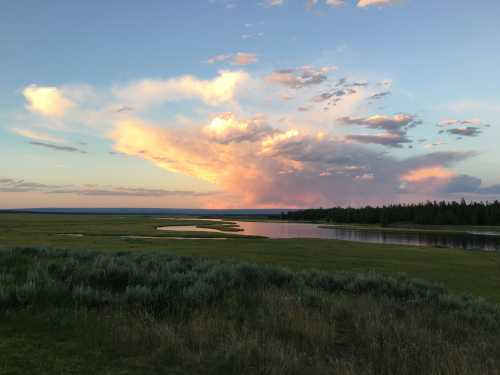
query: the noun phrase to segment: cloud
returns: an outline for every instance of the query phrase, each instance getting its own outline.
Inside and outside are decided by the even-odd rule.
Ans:
[[[45,192],[48,194],[70,194],[88,196],[114,196],[137,197],[168,197],[172,196],[189,197],[203,197],[216,195],[218,193],[208,192],[202,192],[178,190],[153,189],[139,188],[134,188],[117,187],[113,188],[99,188],[61,189],[52,190]]]
[[[364,173],[366,174],[359,175],[354,177],[354,180],[361,181],[370,181],[374,180],[375,176],[371,173]]]
[[[351,141],[368,144],[376,144],[385,146],[401,148],[405,143],[411,143],[412,141],[403,134],[395,134],[386,132],[386,133],[377,134],[373,135],[365,134],[351,134],[346,136],[345,138],[347,141]]]
[[[442,189],[443,193],[452,194],[471,194],[487,196],[500,196],[500,185],[483,186],[481,179],[479,178],[467,175],[457,175],[449,181],[449,183]]]
[[[338,123],[345,125],[360,125],[367,128],[374,129],[381,129],[391,133],[398,133],[403,132],[404,128],[413,127],[421,123],[415,116],[406,114],[397,114],[393,116],[381,115],[376,115],[364,118],[362,117],[344,117],[337,119]]]
[[[440,184],[428,184],[422,176],[440,176],[439,173],[460,161],[472,157],[473,153],[454,153],[450,152],[436,153],[400,160],[355,144],[344,143],[322,132],[316,133],[293,128],[283,129],[274,129],[273,133],[263,137],[259,136],[240,142],[238,136],[246,134],[247,128],[233,115],[225,114],[221,120],[222,142],[207,136],[207,128],[172,130],[137,119],[119,120],[112,137],[116,151],[148,160],[163,169],[211,182],[225,194],[223,199],[209,197],[205,202],[205,206],[273,207],[286,206],[298,207],[324,205],[378,203],[393,199],[402,193],[407,199],[423,199],[418,194],[422,184],[429,187],[426,197],[441,194],[445,180],[439,178]],[[237,138],[224,139],[228,129],[236,132]],[[401,183],[407,184],[402,190]]]
[[[343,96],[355,94],[356,92],[355,90],[351,89],[335,89],[330,91],[322,93],[312,98],[312,101],[318,103],[330,100],[330,99],[335,98],[335,100],[340,100]]]
[[[204,129],[205,132],[212,141],[225,144],[234,142],[236,143],[248,141],[256,141],[274,132],[274,131],[265,121],[263,117],[256,117],[246,121],[240,121],[235,118],[234,114],[230,113],[222,113],[215,117]]]
[[[485,124],[479,119],[468,119],[464,120],[450,119],[445,119],[438,122],[437,126],[443,128],[448,128],[449,129],[439,131],[440,134],[445,133],[445,132],[449,134],[454,135],[461,137],[474,137],[478,136],[483,133],[481,127],[489,127],[489,124]],[[450,127],[456,127],[450,129]]]
[[[362,8],[373,6],[380,6],[378,7],[393,5],[401,0],[358,0],[357,7]],[[331,7],[338,7],[342,6],[346,4],[346,0],[324,0],[325,4]],[[265,5],[269,7],[282,6],[285,2],[285,0],[265,0]],[[319,0],[307,0],[306,5],[307,9],[311,9],[315,7],[319,2]]]
[[[430,167],[421,168],[412,170],[402,176],[401,175],[401,180],[407,182],[421,182],[430,179],[449,179],[456,176],[454,172],[440,166],[432,166]]]
[[[366,134],[353,134],[345,136],[347,141],[354,141],[362,143],[369,143],[383,145],[393,147],[402,147],[403,144],[412,142],[406,135],[408,130],[422,123],[415,116],[406,114],[398,114],[393,116],[381,115],[376,115],[369,117],[342,117],[337,119],[337,123],[344,125],[358,125],[370,129],[384,130],[386,132],[374,135]]]
[[[368,98],[370,100],[379,100],[384,98],[392,94],[391,93],[390,91],[385,91],[383,92],[379,92],[373,95]]]
[[[210,64],[214,64],[222,62],[231,61],[232,64],[241,66],[253,64],[259,62],[258,57],[255,53],[239,52],[234,54],[223,54],[212,57],[205,61],[206,63]]]
[[[331,72],[336,70],[338,68],[331,66],[326,66],[318,68],[307,66],[299,68],[275,70],[271,75],[267,76],[267,81],[276,84],[295,89],[318,85],[328,80],[328,74]]]
[[[40,147],[48,148],[54,150],[68,152],[78,153],[83,154],[87,154],[87,152],[81,149],[75,147],[67,146],[56,145],[48,143],[37,141],[30,141],[29,144]]]
[[[445,145],[447,144],[444,141],[440,140],[439,140],[433,143],[429,143],[424,145],[424,148],[429,149],[440,146]]]
[[[47,87],[34,85],[30,85],[23,90],[23,94],[27,102],[27,109],[32,112],[45,116],[52,117],[62,117],[70,109],[74,106],[73,102],[65,97],[61,90],[56,87]]]
[[[272,7],[276,6],[280,6],[284,4],[284,0],[266,0],[265,3],[268,6]]]
[[[359,0],[357,6],[361,8],[372,6],[386,6],[393,5],[398,1],[396,0]]]
[[[205,61],[204,62],[208,64],[215,64],[217,63],[226,61],[231,58],[232,55],[230,54],[219,54],[221,55],[217,55],[210,58]]]
[[[137,197],[169,197],[173,196],[186,197],[199,197],[216,196],[220,192],[204,192],[185,190],[151,189],[147,188],[123,187],[115,187],[111,186],[103,187],[99,185],[92,184],[80,185],[76,186],[72,185],[56,185],[44,184],[22,180],[18,180],[9,178],[0,178],[0,192],[11,193],[19,193],[38,192],[53,195],[63,195],[98,196],[114,196]]]
[[[53,185],[49,185],[31,182],[28,182],[24,180],[19,180],[8,178],[0,178],[0,192],[26,192],[39,191],[53,188],[58,186]]]
[[[345,0],[326,0],[326,4],[330,6],[336,7],[340,6],[345,5]]]
[[[454,135],[469,137],[474,137],[479,136],[482,132],[481,130],[476,127],[472,127],[471,126],[467,127],[450,129],[447,130],[448,133]]]
[[[437,173],[426,179],[411,178],[424,170],[453,171],[453,165],[474,155],[465,153],[435,153],[404,159],[393,156],[377,147],[365,146],[374,144],[390,147],[402,147],[410,144],[409,130],[421,123],[416,115],[404,114],[366,116],[366,98],[389,90],[361,80],[340,79],[329,83],[329,74],[335,67],[304,67],[275,71],[264,80],[253,79],[248,73],[241,71],[222,71],[211,79],[186,76],[155,80],[144,80],[109,89],[102,94],[105,100],[79,100],[65,91],[66,97],[79,104],[61,122],[69,126],[97,130],[113,142],[113,152],[146,160],[160,168],[210,183],[224,195],[200,195],[198,199],[187,200],[208,206],[273,207],[291,206],[296,207],[343,204],[375,204],[395,201],[402,197],[406,201],[424,199],[449,194],[446,189],[455,177],[439,178]],[[105,186],[91,187],[71,186],[46,189],[73,199],[70,195],[91,196],[148,196],[141,189],[122,190]],[[187,109],[194,114],[192,119],[177,112],[167,120],[161,117],[162,111],[145,112],[148,106],[180,100],[198,101]],[[80,148],[57,145],[53,140],[33,138],[33,145],[68,152],[86,152]],[[317,106],[325,107],[331,100],[343,100],[332,112],[318,111]],[[349,126],[348,133],[356,133],[353,128],[363,134],[349,134],[344,138],[345,129],[331,126],[338,117],[338,124]],[[148,191],[153,196],[168,196],[170,189],[156,191]],[[273,101],[285,93],[295,99],[289,102]],[[458,126],[477,126],[473,120],[463,120],[471,123]],[[244,88],[246,101],[239,103]],[[160,118],[157,124],[146,118]],[[298,113],[297,108],[311,110]],[[173,189],[173,196],[180,193]]]
[[[132,105],[136,104],[143,107],[164,102],[197,99],[201,100],[208,105],[214,106],[233,101],[239,88],[249,81],[250,77],[245,71],[235,71],[221,70],[217,77],[211,80],[201,80],[193,76],[184,76],[171,79],[159,80],[149,79],[143,80],[115,90],[115,94],[121,101]]]
[[[16,128],[12,128],[11,131],[12,132],[23,137],[24,137],[39,141],[46,142],[63,143],[64,141],[63,139],[49,134],[33,130],[27,129]]]
[[[248,65],[253,64],[258,62],[258,58],[256,54],[252,53],[248,53],[238,52],[233,57],[232,63],[235,65]]]

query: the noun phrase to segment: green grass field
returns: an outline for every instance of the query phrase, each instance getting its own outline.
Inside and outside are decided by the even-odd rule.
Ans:
[[[157,250],[182,255],[222,259],[229,258],[258,263],[287,267],[293,270],[318,269],[328,271],[347,271],[360,272],[373,271],[392,275],[401,273],[443,284],[455,292],[467,292],[500,303],[500,253],[473,252],[450,249],[368,244],[331,240],[305,239],[277,240],[244,238],[222,241],[194,240],[169,240],[167,236],[206,237],[225,237],[238,236],[237,232],[217,233],[168,233],[155,230],[157,226],[180,225],[180,220],[162,220],[155,217],[139,216],[46,215],[18,214],[1,214],[0,219],[0,246],[7,248],[18,246],[28,246],[88,250]],[[184,221],[183,225],[206,225],[211,223],[201,220],[189,219]],[[163,237],[159,239],[127,239],[119,237],[128,235]],[[85,234],[84,238],[57,235],[64,234]]]
[[[500,308],[475,298],[450,295],[444,288],[424,281],[367,274],[308,272],[298,273],[275,267],[176,256],[156,251],[128,252],[107,252],[20,248],[0,252],[0,374],[7,374],[246,374],[409,374],[497,374],[500,366]]]
[[[113,216],[0,214],[0,375],[99,374],[117,375],[148,374],[336,374],[344,375],[499,374],[500,360],[500,254],[457,250],[368,244],[330,240],[300,239],[275,240],[239,236],[230,223],[211,223],[200,219],[166,220],[145,216]],[[227,230],[221,233],[179,232],[172,233],[157,231],[156,226],[193,225]],[[228,238],[224,240],[195,240],[188,237]],[[148,236],[157,238],[124,238],[120,236]],[[189,238],[178,241],[171,236]]]

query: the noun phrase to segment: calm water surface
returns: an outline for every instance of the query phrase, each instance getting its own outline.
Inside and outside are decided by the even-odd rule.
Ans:
[[[379,230],[348,229],[340,228],[321,228],[318,224],[295,223],[257,222],[231,221],[237,223],[242,230],[233,234],[263,236],[274,239],[295,238],[309,238],[332,239],[369,243],[409,245],[453,248],[473,250],[500,251],[500,232],[482,231],[465,232],[460,234],[413,232],[409,233],[399,232],[387,232]],[[161,230],[178,231],[211,232],[224,233],[215,229],[198,228],[194,226],[170,226],[157,228]]]

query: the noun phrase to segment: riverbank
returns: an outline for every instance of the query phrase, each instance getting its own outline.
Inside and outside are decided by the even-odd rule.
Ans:
[[[476,232],[496,232],[500,237],[500,227],[496,226],[444,226],[404,224],[386,226],[367,224],[327,224],[325,223],[320,225],[321,228],[346,229],[373,231],[378,231],[400,233],[407,233],[452,234],[460,234]]]

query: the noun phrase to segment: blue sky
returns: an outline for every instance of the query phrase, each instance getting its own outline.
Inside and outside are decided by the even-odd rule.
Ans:
[[[500,197],[500,154],[498,150],[500,103],[498,94],[500,57],[499,3],[493,0],[476,3],[468,1],[365,0],[325,1],[290,0],[276,1],[253,0],[147,1],[21,1],[5,1],[0,12],[0,142],[2,161],[0,172],[0,207],[83,206],[206,207],[295,207],[343,204],[371,204],[428,199],[495,199]]]

